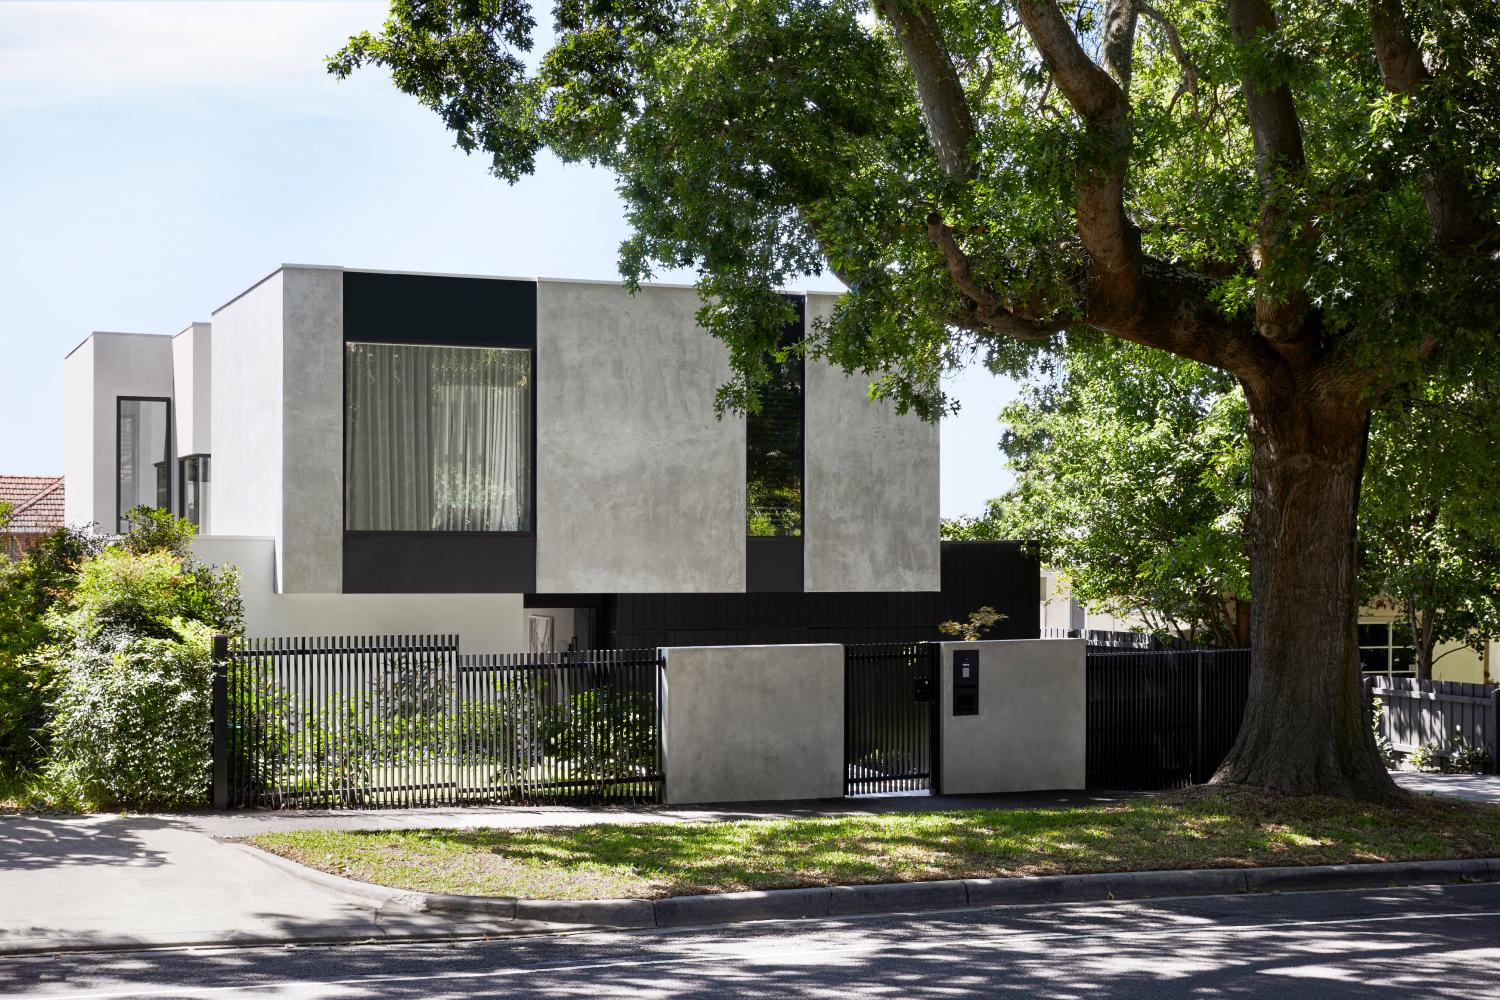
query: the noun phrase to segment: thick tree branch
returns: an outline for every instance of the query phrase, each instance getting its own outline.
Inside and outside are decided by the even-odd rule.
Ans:
[[[1261,272],[1281,271],[1284,287],[1272,288],[1263,280],[1257,287],[1256,315],[1259,332],[1295,360],[1305,360],[1312,350],[1317,331],[1314,324],[1307,323],[1309,304],[1298,277],[1302,270],[1296,259],[1308,252],[1315,235],[1310,225],[1294,232],[1287,215],[1288,182],[1304,174],[1306,164],[1301,125],[1290,85],[1282,79],[1267,79],[1263,58],[1252,50],[1264,44],[1277,32],[1277,20],[1267,0],[1228,0],[1230,28],[1236,45],[1249,56],[1250,67],[1243,81],[1247,115],[1253,139],[1257,175],[1261,189],[1259,238],[1262,257]]]
[[[1128,95],[1132,76],[1134,40],[1140,5],[1137,0],[1109,0],[1103,19],[1103,39],[1101,49],[1105,67],[1114,77],[1124,94]]]
[[[1432,232],[1438,247],[1451,251],[1466,249],[1495,234],[1495,222],[1481,212],[1473,199],[1466,170],[1461,164],[1447,163],[1428,173],[1424,179],[1424,196]],[[1400,0],[1370,0],[1369,6],[1374,46],[1384,85],[1392,93],[1403,95],[1415,101],[1421,100],[1420,89],[1431,79]]]
[[[939,163],[947,174],[957,178],[968,178],[973,170],[970,148],[976,133],[975,125],[959,75],[943,42],[940,28],[930,8],[897,0],[881,0],[880,10],[893,26],[916,81],[919,96]]]
[[[1120,84],[1088,56],[1054,0],[1021,0],[1018,9],[1023,23],[1064,96],[1085,122],[1099,146],[1078,169],[1076,188],[1077,231],[1089,259],[1089,281],[1084,291],[1089,313],[1107,325],[1128,326],[1143,306],[1141,283],[1144,264],[1139,232],[1124,211],[1124,188],[1130,150],[1129,102]],[[1128,18],[1133,33],[1134,12]]]

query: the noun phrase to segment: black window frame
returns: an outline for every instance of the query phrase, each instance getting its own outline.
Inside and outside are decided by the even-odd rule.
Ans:
[[[128,529],[124,523],[124,512],[120,510],[122,500],[120,477],[120,465],[122,454],[121,428],[122,406],[123,402],[160,402],[166,405],[164,456],[169,478],[166,508],[156,507],[176,516],[172,506],[171,479],[175,476],[174,433],[172,408],[173,402],[172,397],[127,395],[116,395],[116,415],[114,424],[115,448],[115,459],[113,471],[115,486],[115,534],[122,534]]]
[[[360,343],[529,350],[531,365],[529,527],[523,531],[349,530],[347,508],[348,392],[346,362],[342,357],[339,372],[341,392],[341,443],[340,466],[344,593],[527,593],[536,590],[536,554],[538,523],[544,514],[537,508],[538,458],[538,381],[542,376],[537,342],[538,286],[536,280],[344,270],[342,344]]]
[[[197,463],[198,474],[195,481],[199,489],[197,500],[198,510],[198,519],[191,522],[201,529],[202,525],[203,511],[202,485],[211,481],[211,474],[206,474],[211,468],[211,454],[199,452],[181,456],[177,461],[178,488],[177,492],[178,504],[177,516],[188,520],[187,490],[188,480],[186,472],[187,463],[191,461]]]

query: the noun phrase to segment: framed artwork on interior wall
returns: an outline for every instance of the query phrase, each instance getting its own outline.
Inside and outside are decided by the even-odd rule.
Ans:
[[[553,617],[538,615],[533,615],[528,617],[529,651],[533,653],[549,653],[554,651]]]

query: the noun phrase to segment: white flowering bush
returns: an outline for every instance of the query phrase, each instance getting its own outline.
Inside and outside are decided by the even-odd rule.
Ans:
[[[52,724],[53,758],[48,777],[55,796],[84,807],[177,808],[205,805],[211,774],[210,740],[211,627],[179,618],[170,622],[169,638],[117,632],[59,651],[59,677]]]

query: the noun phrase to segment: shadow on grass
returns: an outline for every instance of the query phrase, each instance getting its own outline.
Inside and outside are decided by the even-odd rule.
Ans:
[[[305,863],[377,883],[420,890],[540,898],[659,897],[712,892],[957,878],[1142,870],[1364,862],[1500,855],[1500,810],[1456,802],[1415,801],[1398,807],[1378,807],[1324,799],[1274,799],[1243,792],[1198,790],[1113,806],[1058,810],[997,810],[693,824],[637,824],[519,830],[441,830],[364,833],[304,832],[256,837],[256,843]]]

